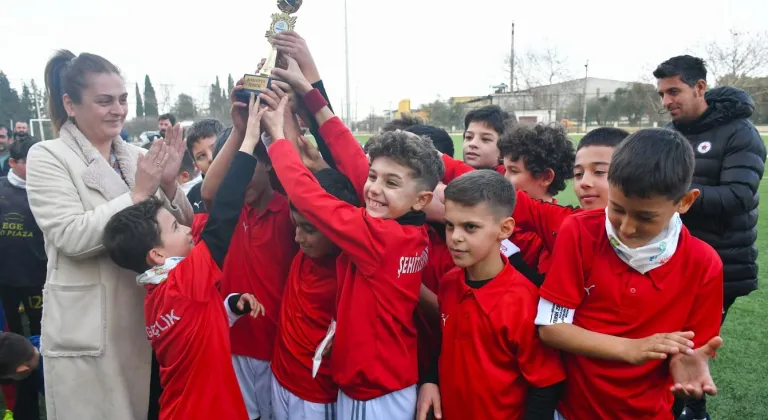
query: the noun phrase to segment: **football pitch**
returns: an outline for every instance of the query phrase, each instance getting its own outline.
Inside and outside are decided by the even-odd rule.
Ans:
[[[768,210],[763,210],[758,221],[759,235],[757,241],[759,252],[759,271],[760,289],[745,297],[739,298],[729,311],[727,321],[720,332],[725,343],[711,364],[712,372],[719,392],[717,396],[709,399],[708,408],[713,420],[730,419],[768,419],[768,406],[765,402],[765,397],[768,393],[768,358],[764,355],[768,347],[768,338],[763,329],[768,318],[768,286],[764,282],[768,274]],[[559,202],[566,205],[579,205],[570,182],[567,189],[556,196]],[[456,158],[462,159],[462,135],[453,135]],[[768,182],[761,184],[759,191],[763,199],[762,205],[768,206]],[[364,143],[369,136],[358,136],[358,140]],[[577,143],[581,136],[570,136]],[[768,143],[768,134],[762,138]]]

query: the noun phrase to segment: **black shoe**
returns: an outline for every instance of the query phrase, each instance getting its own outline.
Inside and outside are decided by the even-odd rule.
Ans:
[[[690,408],[686,407],[678,418],[677,420],[697,420],[694,416],[693,412]],[[703,419],[707,420],[711,420],[709,414],[706,414],[705,418]]]

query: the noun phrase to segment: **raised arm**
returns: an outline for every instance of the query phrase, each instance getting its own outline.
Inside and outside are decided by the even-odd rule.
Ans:
[[[274,41],[278,51],[291,57],[296,61],[303,75],[313,88],[317,89],[329,104],[328,107],[332,110],[331,102],[328,96],[316,65],[305,40],[297,33],[293,31],[285,31],[275,36]],[[314,137],[319,151],[329,166],[335,169],[336,165],[328,147],[322,135],[319,130],[320,125],[314,116],[307,112],[306,115],[302,114],[305,123],[309,125],[309,130]]]
[[[275,69],[274,74],[283,80],[287,81],[302,98],[304,104],[310,114],[314,115],[320,127],[320,133],[327,143],[332,157],[339,171],[349,178],[355,187],[358,195],[362,197],[362,191],[368,175],[369,167],[368,159],[356,139],[349,130],[333,113],[329,107],[327,101],[317,89],[313,87],[299,71],[293,70],[289,63],[289,70]]]
[[[212,163],[204,179],[201,189],[201,195],[207,209],[209,209],[218,189],[222,182],[235,156],[242,145],[247,127],[248,117],[248,104],[237,101],[235,93],[243,88],[243,79],[239,79],[230,95],[231,107],[231,116],[233,120],[233,126],[230,135]]]
[[[516,201],[513,216],[517,227],[526,232],[534,232],[541,238],[545,246],[550,253],[554,250],[557,234],[566,218],[575,213],[582,211],[584,209],[567,206],[562,206],[555,204],[532,199],[528,194],[518,189],[516,195]]]
[[[210,210],[208,219],[200,239],[205,242],[216,264],[222,268],[245,198],[245,192],[253,176],[257,161],[252,154],[259,140],[260,132],[260,119],[266,109],[259,110],[258,102],[252,99],[249,119],[246,134],[239,151],[234,157],[230,168],[217,191]]]
[[[707,215],[714,217],[749,211],[757,207],[759,198],[758,189],[765,169],[766,153],[764,142],[753,125],[745,123],[741,128],[734,133],[731,138],[727,139],[720,175],[720,186],[710,186],[694,183],[690,187],[700,190],[700,195],[688,211],[693,214]]]

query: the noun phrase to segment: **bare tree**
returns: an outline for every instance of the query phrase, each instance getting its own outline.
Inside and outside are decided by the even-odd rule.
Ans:
[[[539,86],[556,84],[569,80],[572,75],[567,57],[561,54],[557,48],[552,46],[548,46],[541,51],[529,50],[520,55],[515,55],[514,65],[515,69],[514,74],[514,81],[515,85],[512,90],[530,89]],[[504,69],[508,76],[510,71],[510,54],[507,54],[504,64]]]
[[[715,79],[716,85],[725,85],[741,87],[748,82],[750,78],[768,75],[768,32],[757,33],[740,31],[735,29],[731,29],[729,39],[719,42],[714,40],[704,47],[705,57],[709,68]]]
[[[171,85],[167,84],[160,84],[160,97],[158,101],[158,108],[163,112],[168,112],[171,107]]]

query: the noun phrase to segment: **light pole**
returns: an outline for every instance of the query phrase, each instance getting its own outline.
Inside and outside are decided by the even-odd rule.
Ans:
[[[587,133],[587,123],[586,119],[587,111],[587,94],[588,72],[588,59],[584,66],[585,68],[585,74],[583,92],[583,99],[582,122],[582,133]]]
[[[349,120],[351,115],[350,108],[351,101],[350,98],[350,82],[349,59],[348,27],[347,12],[347,1],[345,0],[344,3],[344,17],[345,51],[346,78],[346,105],[347,125],[351,124]]]

